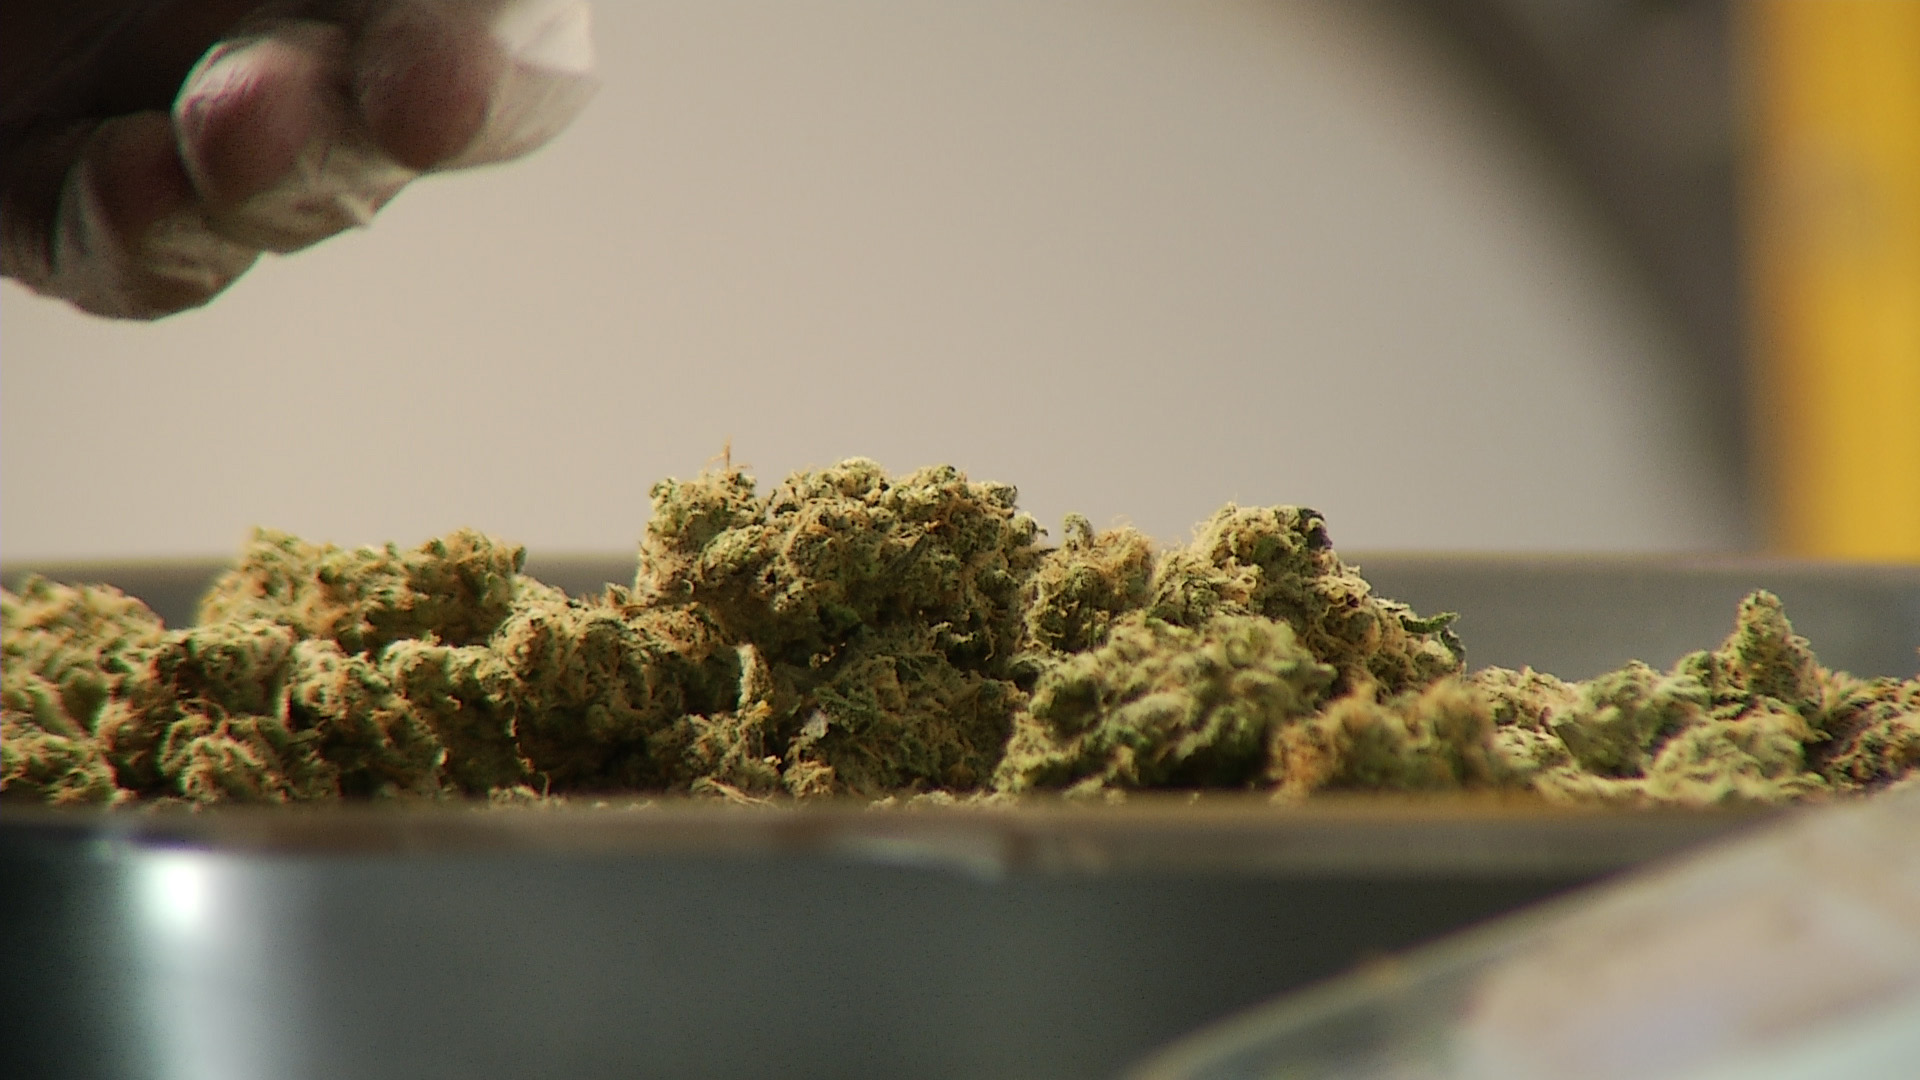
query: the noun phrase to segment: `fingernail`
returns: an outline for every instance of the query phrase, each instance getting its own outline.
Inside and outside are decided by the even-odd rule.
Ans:
[[[238,278],[256,259],[259,251],[214,234],[198,208],[176,209],[145,228],[138,237],[128,238],[115,228],[105,210],[88,162],[82,162],[69,177],[56,224],[51,277],[36,289],[67,299],[83,310],[108,317],[151,319],[203,304]]]
[[[175,121],[183,134],[182,151],[197,184],[209,183],[207,170],[189,136],[202,101],[255,79],[288,77],[302,93],[301,141],[274,164],[278,177],[264,188],[228,205],[215,204],[207,219],[213,232],[238,243],[281,253],[293,252],[350,228],[362,227],[418,173],[393,161],[370,142],[358,124],[344,94],[346,54],[344,33],[336,26],[306,20],[275,23],[246,38],[216,45],[189,75],[176,102]],[[288,56],[295,53],[313,68],[291,73]]]

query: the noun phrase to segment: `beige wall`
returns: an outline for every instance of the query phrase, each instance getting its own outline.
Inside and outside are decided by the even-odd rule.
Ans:
[[[1736,535],[1733,494],[1708,468],[1669,370],[1678,344],[1545,168],[1477,93],[1392,19],[1351,4],[1094,0],[601,3],[597,12],[605,89],[576,128],[531,162],[418,184],[370,230],[261,267],[211,307],[150,326],[94,322],[6,285],[0,303],[0,551],[13,560],[229,552],[256,522],[340,542],[415,541],[468,523],[547,552],[628,549],[644,524],[651,481],[697,470],[726,444],[762,476],[861,454],[899,470],[939,461],[1021,486],[1025,504],[1051,526],[1069,509],[1176,539],[1221,502],[1303,502],[1326,511],[1343,547],[1595,550],[1716,547]]]

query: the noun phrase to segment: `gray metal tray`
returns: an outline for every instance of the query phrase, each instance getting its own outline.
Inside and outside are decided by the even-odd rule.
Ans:
[[[1755,815],[1571,813],[1487,802],[1332,802],[1291,809],[1214,798],[1098,808],[1031,807],[1013,811],[722,810],[687,805],[561,812],[351,807],[173,814],[6,810],[0,817],[0,996],[10,1075],[57,1077],[461,1077],[1094,1077],[1112,1075],[1158,1045],[1258,1001],[1748,825]],[[1360,560],[1379,591],[1427,610],[1458,609],[1471,660],[1587,676],[1635,656],[1660,664],[1721,639],[1745,590],[1771,587],[1827,663],[1863,674],[1911,674],[1920,637],[1920,568],[1822,567],[1753,562],[1376,558]],[[118,583],[180,623],[216,566],[46,567],[60,578]],[[536,561],[532,574],[575,591],[629,575],[629,560]]]
[[[1206,1022],[1446,932],[1749,825],[1755,814],[1551,814],[1488,803],[1335,803],[1299,809],[1221,801],[1005,811],[721,810],[686,805],[599,811],[325,809],[186,814],[7,812],[0,822],[0,925],[7,927],[0,1008],[15,1076],[196,1078],[819,1077],[1103,1077]]]

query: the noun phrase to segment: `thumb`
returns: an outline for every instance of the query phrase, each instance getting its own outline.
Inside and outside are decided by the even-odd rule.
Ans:
[[[253,265],[257,251],[219,236],[211,229],[179,157],[171,119],[163,112],[147,111],[36,134],[10,156],[14,162],[0,214],[0,271],[38,292],[62,298],[93,314],[147,320],[205,303]]]
[[[512,159],[540,147],[567,126],[595,91],[587,5],[579,0],[398,0],[375,7],[363,21],[335,24],[306,19],[272,22],[216,46],[187,77],[173,111],[189,173],[211,205],[213,227],[230,238],[278,252],[297,250],[348,228],[370,224],[373,215],[419,174]]]

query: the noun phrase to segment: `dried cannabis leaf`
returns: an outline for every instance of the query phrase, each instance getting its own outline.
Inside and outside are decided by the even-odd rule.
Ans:
[[[791,476],[765,495],[737,468],[659,484],[634,586],[576,599],[521,576],[522,550],[465,530],[416,548],[339,549],[262,531],[202,603],[200,625],[168,632],[144,606],[112,590],[31,582],[4,597],[6,669],[0,731],[0,790],[8,800],[112,803],[131,799],[280,802],[330,798],[483,796],[514,806],[584,792],[669,791],[746,802],[843,794],[912,805],[1049,790],[1112,795],[1134,788],[1263,787],[1286,799],[1328,790],[1503,788],[1546,798],[1637,805],[1772,802],[1876,789],[1920,774],[1920,680],[1862,680],[1821,668],[1770,593],[1746,598],[1727,641],[1660,672],[1636,663],[1584,683],[1492,668],[1466,675],[1449,614],[1428,619],[1379,596],[1333,550],[1320,514],[1296,507],[1222,509],[1184,547],[1162,553],[1133,529],[1100,531],[1070,516],[1061,547],[1047,550],[1010,489],[937,467],[894,478],[861,459]]]
[[[363,654],[347,653],[331,640],[305,640],[294,646],[288,705],[290,719],[300,728],[317,732],[313,750],[335,767],[341,795],[354,797],[437,796],[446,784],[444,769],[447,752],[434,730],[399,694],[381,664]]]
[[[1028,718],[1017,729],[995,783],[1008,792],[1065,786],[1083,793],[1101,788],[1248,786],[1262,776],[1270,739],[1284,723],[1312,713],[1337,675],[1298,643],[1289,624],[1255,615],[1219,615],[1193,630],[1138,613],[1114,624],[1106,644],[1051,666],[1038,681]]]
[[[129,678],[139,675],[164,632],[160,621],[144,604],[103,585],[71,587],[32,577],[15,593],[0,595],[0,625],[4,625],[4,675],[0,677],[0,790],[6,799],[60,804],[113,802],[125,798],[97,734],[103,717]]]
[[[1227,506],[1205,523],[1190,546],[1164,556],[1155,573],[1150,611],[1156,616],[1184,626],[1196,626],[1217,614],[1254,614],[1287,622],[1312,655],[1337,669],[1336,691],[1346,692],[1370,683],[1393,695],[1463,671],[1463,651],[1450,626],[1453,614],[1421,619],[1406,605],[1376,597],[1357,569],[1342,562],[1332,547],[1323,518],[1316,511],[1292,507],[1246,508]]]
[[[1511,775],[1493,744],[1494,710],[1485,695],[1458,678],[1448,677],[1420,691],[1410,691],[1382,704],[1371,686],[1336,700],[1318,715],[1274,729],[1269,776],[1281,797],[1298,798],[1326,789],[1420,791],[1496,786]]]
[[[687,481],[664,481],[653,489],[654,511],[642,549],[635,594],[647,603],[700,605],[732,640],[754,642],[771,661],[809,664],[862,632],[907,625],[931,628],[941,651],[960,665],[977,668],[1005,663],[1017,646],[1021,625],[1020,591],[1039,555],[1035,522],[1015,509],[1015,489],[1004,485],[973,483],[952,467],[930,468],[890,480],[876,463],[856,458],[829,469],[794,474],[763,499],[754,495],[752,479],[736,469]]]
[[[795,781],[796,794],[815,792],[831,777],[831,791],[875,797],[891,792],[939,788],[969,790],[982,784],[995,769],[1025,696],[1014,684],[955,664],[942,649],[938,631],[902,626],[853,641],[822,668],[827,678],[804,686],[801,697],[806,719],[786,750],[789,762],[800,766],[806,782]]]
[[[200,624],[263,618],[295,629],[301,637],[334,640],[347,652],[372,652],[395,640],[432,637],[452,646],[483,643],[514,608],[525,549],[500,543],[471,530],[461,530],[404,553],[393,545],[344,550],[331,545],[315,545],[272,530],[257,530],[237,566],[219,579],[200,604]]]
[[[1026,647],[1044,653],[1063,654],[1081,652],[1104,644],[1115,621],[1127,613],[1144,609],[1152,599],[1156,557],[1151,540],[1131,527],[1096,533],[1085,517],[1071,514],[1065,520],[1063,546],[1043,554],[1026,584],[1023,599]]]
[[[1690,653],[1665,674],[1636,663],[1574,687],[1533,673],[1479,672],[1475,680],[1508,711],[1495,737],[1512,766],[1530,776],[1533,788],[1553,800],[1692,805],[1744,802],[1774,803],[1839,791],[1870,790],[1907,774],[1920,760],[1920,680],[1863,682],[1819,667],[1804,639],[1794,634],[1777,597],[1759,590],[1741,602],[1733,631],[1718,650]],[[1857,755],[1863,737],[1873,749]]]
[[[737,704],[739,680],[738,655],[697,611],[686,609],[649,610],[606,599],[552,600],[525,605],[504,622],[489,649],[504,662],[518,743],[532,770],[548,786],[602,790],[665,787],[692,781],[654,763],[647,741],[685,717],[716,714]]]
[[[1872,790],[1920,772],[1920,677],[1902,682],[1890,679],[1859,680],[1844,673],[1827,673],[1822,681],[1820,703],[1811,711],[1820,737],[1807,750],[1809,765],[1839,791]]]
[[[1033,520],[1016,510],[1014,488],[973,482],[953,468],[932,468],[891,479],[873,462],[855,459],[828,469],[794,474],[763,498],[745,473],[736,469],[655,485],[653,515],[642,548],[634,595],[645,608],[698,610],[729,645],[751,646],[766,668],[768,685],[756,734],[766,755],[781,762],[783,787],[795,796],[977,786],[992,772],[1024,696],[1011,679],[1023,632],[1022,590],[1042,556]]]

